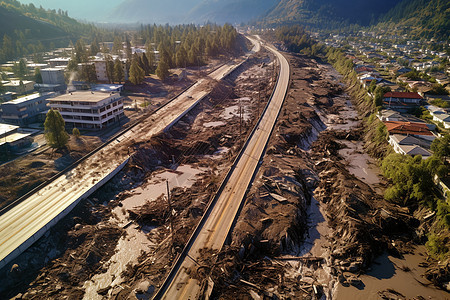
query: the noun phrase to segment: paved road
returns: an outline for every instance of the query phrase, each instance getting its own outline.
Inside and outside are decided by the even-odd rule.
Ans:
[[[277,86],[269,105],[249,142],[231,174],[222,193],[218,197],[216,202],[199,233],[194,235],[185,257],[181,256],[181,265],[175,269],[176,273],[169,277],[157,298],[170,299],[201,299],[204,291],[200,287],[205,285],[205,281],[200,281],[193,276],[203,261],[202,253],[206,248],[209,257],[213,253],[218,253],[222,247],[234,221],[249,186],[259,164],[283,103],[288,88],[290,73],[288,62],[279,52],[272,48],[267,48],[276,55],[281,67]]]
[[[206,79],[202,79],[173,101],[137,126],[116,139],[108,145],[72,170],[64,174],[38,192],[0,216],[0,269],[4,266],[27,248],[47,231],[49,227],[53,226],[62,215],[67,214],[75,203],[84,195],[109,176],[111,172],[128,160],[129,155],[125,141],[147,141],[154,135],[160,132],[180,116],[184,112],[209,93],[211,87],[210,80],[220,80],[245,59],[241,59],[227,63],[211,74]]]

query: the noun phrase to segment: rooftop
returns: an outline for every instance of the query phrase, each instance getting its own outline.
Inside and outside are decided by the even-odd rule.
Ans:
[[[433,134],[429,129],[426,124],[414,123],[410,122],[392,121],[385,121],[384,124],[386,125],[387,129],[390,134],[396,134],[394,133],[417,135],[433,136]]]
[[[384,95],[384,98],[399,98],[416,99],[423,99],[418,93],[410,92],[389,92]]]
[[[69,93],[61,95],[57,97],[48,100],[51,102],[58,101],[66,101],[87,102],[98,102],[111,97],[111,94],[104,93],[102,92],[80,91],[76,91],[76,92]],[[117,95],[119,94],[114,94]]]
[[[3,104],[18,104],[33,100],[34,100],[40,97],[41,95],[39,93],[35,93],[30,95],[18,98],[17,99],[6,102]]]
[[[8,124],[0,123],[0,134],[2,135],[6,133],[8,133],[15,130],[19,128],[19,126],[10,125]]]

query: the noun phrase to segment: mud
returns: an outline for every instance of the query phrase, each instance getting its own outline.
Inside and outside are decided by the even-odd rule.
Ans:
[[[154,137],[151,141],[135,141],[122,147],[125,152],[129,146],[133,154],[125,169],[81,205],[85,211],[75,210],[49,233],[13,262],[10,268],[4,268],[0,286],[0,294],[2,298],[16,297],[24,299],[35,299],[52,298],[56,293],[75,299],[119,299],[133,297],[148,297],[160,286],[177,255],[184,246],[241,147],[257,118],[257,113],[267,100],[274,83],[265,76],[270,57],[266,52],[262,52],[245,64],[225,82],[215,83],[211,96],[202,102],[167,132]],[[223,118],[224,109],[240,104],[247,117],[241,120],[234,112],[230,117]],[[165,179],[169,179],[171,210],[168,209],[167,197],[162,192]],[[90,226],[73,224],[73,218],[95,220]],[[35,264],[31,273],[31,263],[23,263],[27,255]],[[79,230],[85,230],[91,235],[79,238]],[[28,271],[27,277],[16,276],[17,271]],[[224,122],[226,126],[204,126]],[[58,277],[60,273],[67,273],[62,280]],[[54,253],[46,257],[43,253],[47,252]],[[75,241],[67,244],[68,237]],[[155,187],[149,194],[145,192]],[[19,268],[12,266],[19,263]],[[103,242],[99,246],[96,241]]]

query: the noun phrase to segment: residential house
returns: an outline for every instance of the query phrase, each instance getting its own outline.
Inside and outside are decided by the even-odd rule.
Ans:
[[[406,92],[389,92],[384,95],[383,102],[383,107],[398,111],[399,112],[403,112],[405,113],[418,107],[423,99],[418,93]]]
[[[395,152],[400,154],[407,155],[415,156],[420,154],[424,160],[432,156],[430,152],[425,149],[430,147],[431,143],[430,141],[419,139],[413,136],[403,135],[398,134],[394,134],[389,136],[389,143],[393,148]]]
[[[432,116],[434,121],[442,123],[443,125],[446,129],[450,129],[450,114],[448,114],[445,110],[435,106],[431,105],[428,105],[424,107],[427,108]]]
[[[378,112],[377,117],[382,121],[389,121],[408,122],[414,124],[419,124],[419,126],[423,126],[424,123],[427,126],[430,131],[434,131],[436,129],[436,125],[432,124],[428,124],[422,120],[412,115],[408,114],[403,114],[393,110],[387,109]]]
[[[390,135],[397,134],[405,135],[409,135],[426,140],[433,141],[436,137],[430,130],[426,124],[413,123],[409,122],[395,121],[383,121]]]

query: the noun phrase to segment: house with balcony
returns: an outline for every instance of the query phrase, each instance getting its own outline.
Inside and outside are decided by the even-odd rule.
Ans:
[[[49,104],[51,108],[59,111],[65,121],[67,127],[71,128],[75,127],[81,129],[100,129],[105,128],[115,123],[120,122],[120,119],[124,116],[123,107],[123,97],[121,97],[119,93],[109,93],[86,91],[76,91],[71,93],[66,94],[50,99]]]

